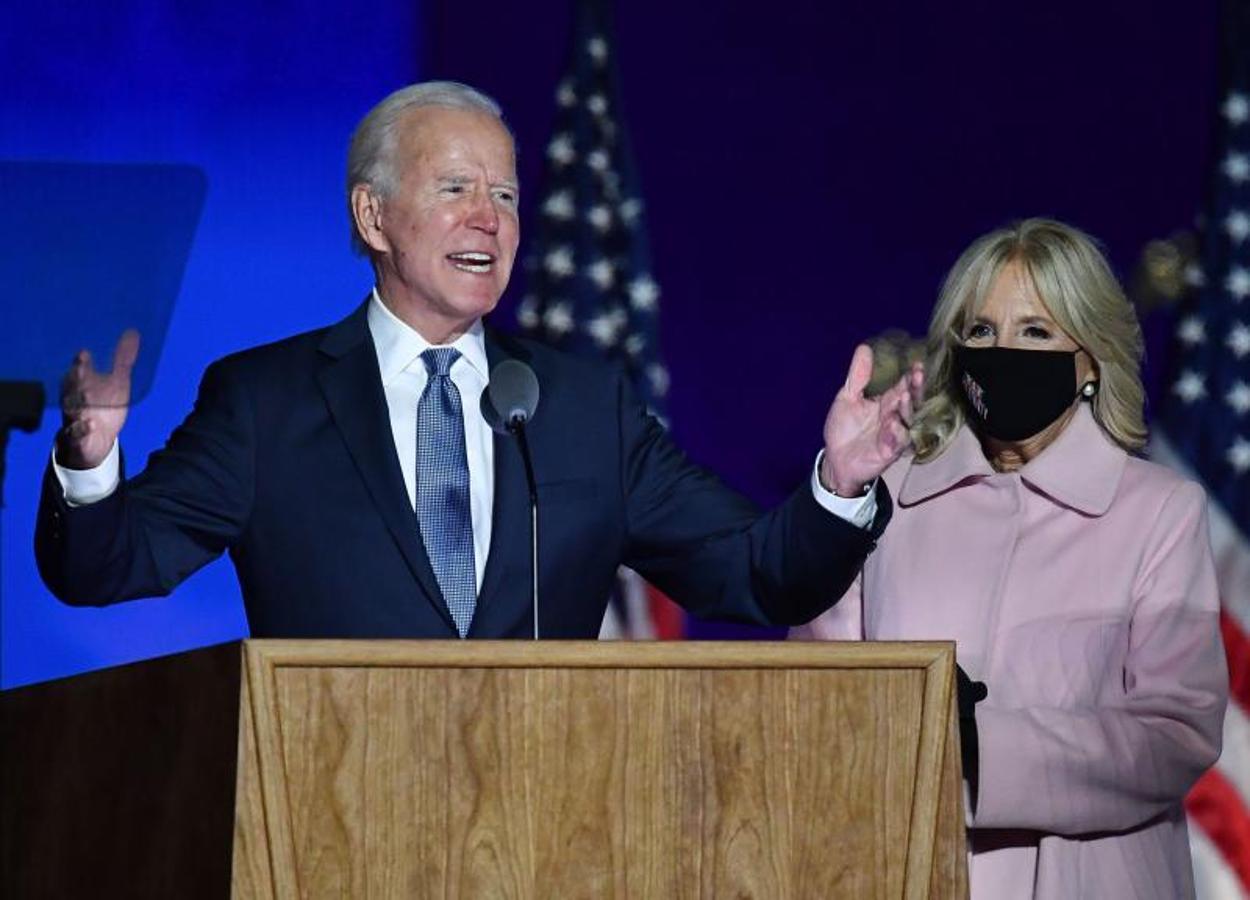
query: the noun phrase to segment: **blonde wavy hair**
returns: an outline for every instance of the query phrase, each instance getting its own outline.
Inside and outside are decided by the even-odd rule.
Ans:
[[[926,399],[913,419],[912,438],[919,463],[940,456],[965,420],[960,391],[953,375],[953,347],[962,342],[965,326],[981,307],[998,274],[1010,262],[1019,262],[1054,321],[1096,361],[1100,387],[1092,402],[1092,413],[1108,437],[1132,453],[1146,444],[1147,432],[1144,420],[1144,391],[1139,372],[1144,350],[1141,329],[1135,313],[1094,240],[1076,228],[1051,220],[1031,217],[980,237],[961,255],[946,278],[931,320],[926,347]]]

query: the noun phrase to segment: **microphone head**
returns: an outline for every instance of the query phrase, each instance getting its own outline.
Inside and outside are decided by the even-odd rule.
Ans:
[[[500,363],[491,371],[487,388],[483,391],[480,403],[484,417],[490,426],[498,431],[507,431],[519,424],[527,424],[535,413],[539,399],[539,385],[536,375],[528,365],[515,359],[509,359]]]

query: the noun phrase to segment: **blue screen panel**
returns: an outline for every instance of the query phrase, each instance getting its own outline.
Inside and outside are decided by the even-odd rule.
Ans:
[[[60,381],[67,362],[79,348],[89,348],[98,364],[107,366],[117,335],[127,327],[140,331],[146,347],[132,374],[132,400],[141,399],[149,389],[202,209],[206,186],[205,172],[194,166],[149,164],[143,165],[0,161],[0,248],[0,296],[26,299],[0,305],[0,380],[35,380],[43,382],[48,402],[55,406]],[[160,197],[160,203],[135,202],[141,197]]]
[[[0,161],[72,164],[77,172],[110,172],[112,177],[70,185],[58,201],[74,209],[62,233],[17,236],[23,252],[45,255],[3,267],[0,326],[6,333],[0,377],[56,378],[68,360],[64,347],[82,340],[106,363],[118,309],[133,301],[146,317],[128,323],[146,330],[137,370],[144,392],[131,411],[121,440],[130,471],[137,471],[191,407],[200,375],[212,360],[235,350],[338,320],[360,302],[373,283],[367,265],[350,253],[343,187],[346,146],[355,123],[382,95],[419,77],[418,3],[386,0],[366,5],[305,2],[258,4],[227,0],[218,3],[106,2],[19,4],[8,10],[0,42]],[[136,601],[101,610],[63,607],[45,590],[35,572],[32,545],[38,488],[60,416],[50,409],[38,434],[14,434],[9,447],[0,538],[0,685],[10,687],[239,637],[247,633],[237,583],[228,561],[218,561],[192,577],[169,598]],[[57,328],[47,329],[40,304],[56,305]],[[98,245],[83,250],[84,228],[99,228]],[[159,297],[172,292],[162,321]],[[118,232],[98,223],[130,223]]]

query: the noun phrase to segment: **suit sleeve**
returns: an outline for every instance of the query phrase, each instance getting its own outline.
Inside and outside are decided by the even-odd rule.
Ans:
[[[1220,636],[1218,592],[1209,543],[1204,495],[1197,485],[1185,482],[1168,496],[1158,515],[1136,580],[1122,693],[1114,702],[1083,709],[1031,708],[1006,709],[993,706],[993,684],[989,700],[976,707],[980,752],[978,805],[971,818],[974,827],[1034,829],[1068,835],[1130,829],[1177,805],[1196,779],[1219,757],[1228,675]]]
[[[165,447],[151,456],[146,469],[133,479],[126,480],[108,497],[92,504],[72,507],[65,502],[63,491],[49,464],[43,483],[35,537],[36,556],[41,576],[51,591],[64,602],[77,605],[100,605],[141,597],[165,595],[189,575],[217,557],[243,533],[251,507],[255,449],[254,415],[246,389],[226,364],[218,362],[206,370],[193,411],[171,436]]]
[[[709,473],[689,462],[631,393],[623,378],[617,382],[622,448],[622,481],[627,532],[626,562],[695,615],[766,625],[796,625],[813,619],[847,591],[890,516],[892,509],[887,489],[879,481],[876,519],[870,529],[860,529],[821,508],[806,481],[779,506],[761,515],[749,501],[727,488]]]
[[[791,640],[860,641],[865,639],[863,620],[863,608],[862,587],[863,571],[856,577],[850,588],[836,604],[806,624],[791,629],[787,637]]]

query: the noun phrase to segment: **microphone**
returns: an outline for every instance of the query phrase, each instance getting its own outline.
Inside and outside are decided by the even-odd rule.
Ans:
[[[522,428],[532,417],[539,402],[539,385],[535,374],[529,366],[519,360],[509,359],[499,364],[491,371],[488,384],[483,396],[484,413],[488,393],[489,402],[495,421],[491,425],[498,431],[513,432],[519,423]]]
[[[538,499],[531,457],[525,428],[536,411],[539,398],[539,385],[536,375],[528,365],[513,358],[500,363],[491,371],[488,384],[480,399],[480,406],[484,419],[496,432],[512,434],[516,439],[523,461],[530,500],[531,580],[533,620],[533,640],[540,637],[539,620],[538,518]]]

